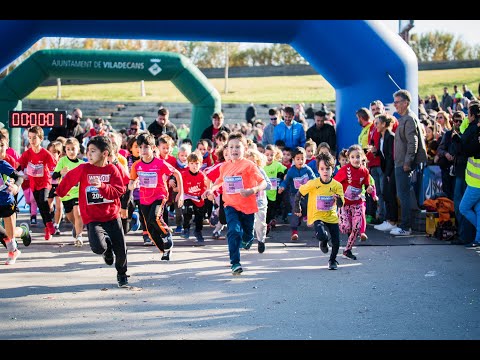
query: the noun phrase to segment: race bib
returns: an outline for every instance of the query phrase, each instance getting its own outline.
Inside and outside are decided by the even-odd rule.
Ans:
[[[243,184],[243,180],[241,176],[228,176],[224,178],[224,189],[226,194],[233,194],[240,193],[241,190],[244,189]]]
[[[29,162],[27,166],[27,174],[32,177],[43,177],[44,175],[44,165],[42,164],[33,164]]]
[[[309,178],[307,174],[306,174],[301,177],[299,177],[293,178],[293,181],[295,189],[299,189],[301,185],[306,184],[308,182]]]
[[[271,190],[275,190],[278,189],[278,180],[280,179],[276,178],[269,178],[270,181],[272,185],[271,188]]]
[[[334,196],[317,196],[316,201],[316,206],[317,210],[325,211],[329,211],[333,209],[335,201],[335,200]]]
[[[139,177],[139,183],[140,187],[149,188],[156,188],[158,183],[158,176],[156,172],[140,172],[138,173]]]
[[[85,190],[86,192],[87,205],[95,205],[108,203],[112,203],[113,201],[114,200],[110,200],[103,198],[103,197],[99,192],[99,188],[92,186],[87,186]]]
[[[361,188],[357,188],[349,185],[345,193],[345,198],[351,201],[360,200],[361,198],[362,189]]]
[[[264,196],[264,190],[262,190],[258,192],[255,194],[256,196],[257,201],[258,199],[262,199]]]

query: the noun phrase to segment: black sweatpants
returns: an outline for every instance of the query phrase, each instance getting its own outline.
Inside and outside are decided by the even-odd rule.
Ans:
[[[119,218],[106,222],[92,222],[87,224],[88,237],[90,246],[93,252],[100,255],[104,253],[108,248],[112,248],[115,255],[115,267],[119,275],[124,275],[127,271],[127,258],[125,238],[124,236],[121,219]],[[107,242],[105,237],[107,234],[111,242]]]
[[[330,261],[336,260],[340,245],[339,236],[339,224],[328,223],[318,220],[317,219],[314,223],[315,235],[318,240],[320,238],[319,234],[326,231],[329,233],[332,246],[330,257]]]
[[[195,232],[201,232],[203,228],[203,221],[205,214],[206,210],[206,206],[197,207],[194,202],[190,199],[184,200],[183,215],[183,229],[190,229],[190,223],[194,215],[195,217],[194,221],[195,223]]]
[[[140,204],[141,213],[144,218],[147,232],[149,233],[150,237],[160,251],[163,252],[165,248],[163,239],[166,239],[167,237],[171,237],[171,233],[167,223],[165,223],[163,216],[164,212],[167,212],[166,205],[166,199],[161,200],[155,200],[152,204],[148,205]]]
[[[39,189],[41,190],[37,190],[33,191],[34,198],[37,203],[44,225],[45,227],[48,222],[52,222],[53,218],[48,203],[48,197],[50,190],[48,189]]]

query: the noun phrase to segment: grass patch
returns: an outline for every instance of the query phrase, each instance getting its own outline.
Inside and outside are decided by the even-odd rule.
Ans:
[[[253,102],[257,104],[287,103],[291,104],[300,102],[311,103],[331,102],[335,101],[335,92],[332,86],[320,75],[307,75],[309,76],[237,78],[229,78],[228,83],[228,94],[224,94],[224,79],[210,79],[211,82],[219,92],[223,103],[246,103]],[[145,102],[189,102],[170,81],[158,81],[156,82],[145,82],[146,97],[141,97],[141,91],[140,82],[81,85],[62,85],[62,100],[128,101]],[[480,68],[471,68],[467,69],[439,70],[419,71],[419,93],[422,98],[429,94],[436,94],[439,102],[443,93],[443,87],[447,86],[452,94],[454,84],[458,85],[460,92],[462,84],[466,84],[476,96],[480,79]],[[26,99],[41,99],[48,100],[55,99],[57,91],[56,86],[38,87]]]

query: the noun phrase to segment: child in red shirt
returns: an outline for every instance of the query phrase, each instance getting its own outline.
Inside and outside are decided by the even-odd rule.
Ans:
[[[344,257],[354,260],[357,260],[356,256],[352,254],[351,250],[357,237],[359,236],[365,209],[363,205],[363,201],[361,196],[362,192],[362,185],[365,185],[367,193],[372,193],[373,189],[370,185],[369,174],[368,169],[362,166],[362,161],[365,156],[364,152],[360,145],[351,145],[347,152],[349,162],[340,169],[334,177],[334,179],[341,183],[343,187],[345,200],[345,204],[340,210],[340,231],[345,234],[349,234],[348,241],[343,253]]]
[[[40,146],[44,138],[44,133],[42,128],[38,126],[34,126],[28,129],[28,139],[31,147],[22,154],[18,161],[20,169],[24,169],[30,180],[30,188],[37,203],[45,228],[45,240],[50,240],[53,234],[55,234],[55,228],[53,223],[53,219],[48,202],[48,197],[51,187],[51,172],[53,172],[56,166],[56,162],[51,153]]]
[[[202,162],[202,157],[196,152],[192,152],[187,159],[189,168],[182,170],[181,174],[183,179],[184,196],[183,219],[184,217],[183,228],[183,237],[188,240],[190,232],[190,224],[193,214],[195,218],[195,227],[194,236],[199,243],[203,243],[204,240],[202,232],[203,226],[203,219],[205,215],[205,206],[204,199],[200,196],[207,190],[206,181],[206,177],[203,172],[199,172]]]
[[[112,164],[107,164],[108,157],[112,154],[112,142],[107,136],[96,136],[87,143],[87,153],[88,163],[82,164],[67,172],[58,186],[56,191],[58,196],[64,197],[73,186],[79,184],[79,196],[78,203],[83,223],[87,226],[88,235],[90,247],[95,254],[102,254],[105,263],[110,266],[114,261],[117,272],[117,280],[119,288],[128,286],[126,245],[120,217],[120,198],[125,192],[125,185],[128,181],[128,177],[123,176],[118,167]]]

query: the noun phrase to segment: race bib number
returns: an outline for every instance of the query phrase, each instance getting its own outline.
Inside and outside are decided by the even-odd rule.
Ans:
[[[244,189],[243,184],[243,180],[241,176],[228,176],[224,178],[224,189],[226,194],[233,194],[240,193],[241,190]]]
[[[317,210],[326,211],[328,211],[332,210],[334,206],[335,200],[334,196],[317,196],[316,202],[316,206]]]
[[[27,174],[32,177],[43,177],[44,175],[44,165],[42,164],[33,164],[29,162],[27,166]]]
[[[349,185],[345,193],[345,198],[351,201],[360,200],[361,198],[362,189],[361,188],[357,188]]]
[[[95,205],[108,203],[112,203],[113,201],[114,200],[109,200],[104,198],[99,192],[99,188],[92,186],[87,186],[85,191],[86,191],[87,206],[88,205]]]
[[[309,178],[307,174],[306,174],[301,177],[299,177],[293,178],[293,181],[295,189],[299,189],[301,185],[306,184],[308,182]]]
[[[278,189],[278,180],[280,179],[276,178],[269,178],[270,181],[272,185],[271,188],[271,190],[275,190]]]
[[[156,188],[158,183],[158,176],[156,172],[140,172],[139,175],[139,183],[140,187],[149,188]]]
[[[265,191],[263,190],[260,191],[255,194],[256,196],[257,201],[258,199],[262,199],[264,196]]]

